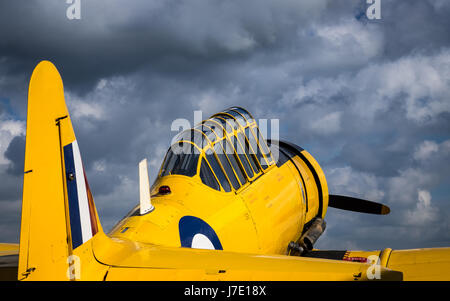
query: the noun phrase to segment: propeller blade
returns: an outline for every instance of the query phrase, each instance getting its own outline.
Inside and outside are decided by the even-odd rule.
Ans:
[[[361,199],[346,196],[336,195],[329,195],[329,202],[327,206],[339,209],[364,213],[383,215],[389,214],[390,210],[388,206],[378,203]]]

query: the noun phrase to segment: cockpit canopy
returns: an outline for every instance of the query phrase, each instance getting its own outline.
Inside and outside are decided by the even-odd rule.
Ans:
[[[254,180],[275,163],[264,138],[261,134],[254,118],[245,109],[238,107],[232,107],[211,117],[190,129],[182,132],[175,138],[175,143],[169,148],[159,173],[159,177],[171,175],[181,175],[191,177],[199,177],[202,183],[216,190],[226,192],[236,191],[248,183]]]

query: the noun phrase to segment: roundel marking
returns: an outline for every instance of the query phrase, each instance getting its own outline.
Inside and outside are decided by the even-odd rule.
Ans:
[[[180,219],[179,224],[179,232],[180,236],[181,246],[185,247],[203,249],[208,249],[223,250],[222,246],[218,237],[214,230],[206,222],[199,218],[192,216],[185,216]]]

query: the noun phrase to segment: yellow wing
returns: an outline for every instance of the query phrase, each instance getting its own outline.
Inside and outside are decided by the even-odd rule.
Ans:
[[[360,259],[365,259],[372,255],[378,256],[380,265],[393,270],[401,271],[403,274],[403,280],[412,281],[450,281],[450,248],[446,247],[447,248],[427,248],[421,249],[399,250],[386,249],[381,251],[374,251],[370,252],[364,251],[347,251],[344,257],[345,260]]]
[[[10,244],[0,243],[0,281],[9,281],[17,279],[17,269],[19,249],[19,244]]]

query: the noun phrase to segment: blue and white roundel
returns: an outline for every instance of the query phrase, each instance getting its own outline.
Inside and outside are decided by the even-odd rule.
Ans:
[[[182,247],[185,247],[201,249],[210,249],[223,250],[222,246],[218,237],[213,229],[205,222],[199,218],[192,216],[185,216],[180,219],[179,224],[179,229],[181,244]]]

